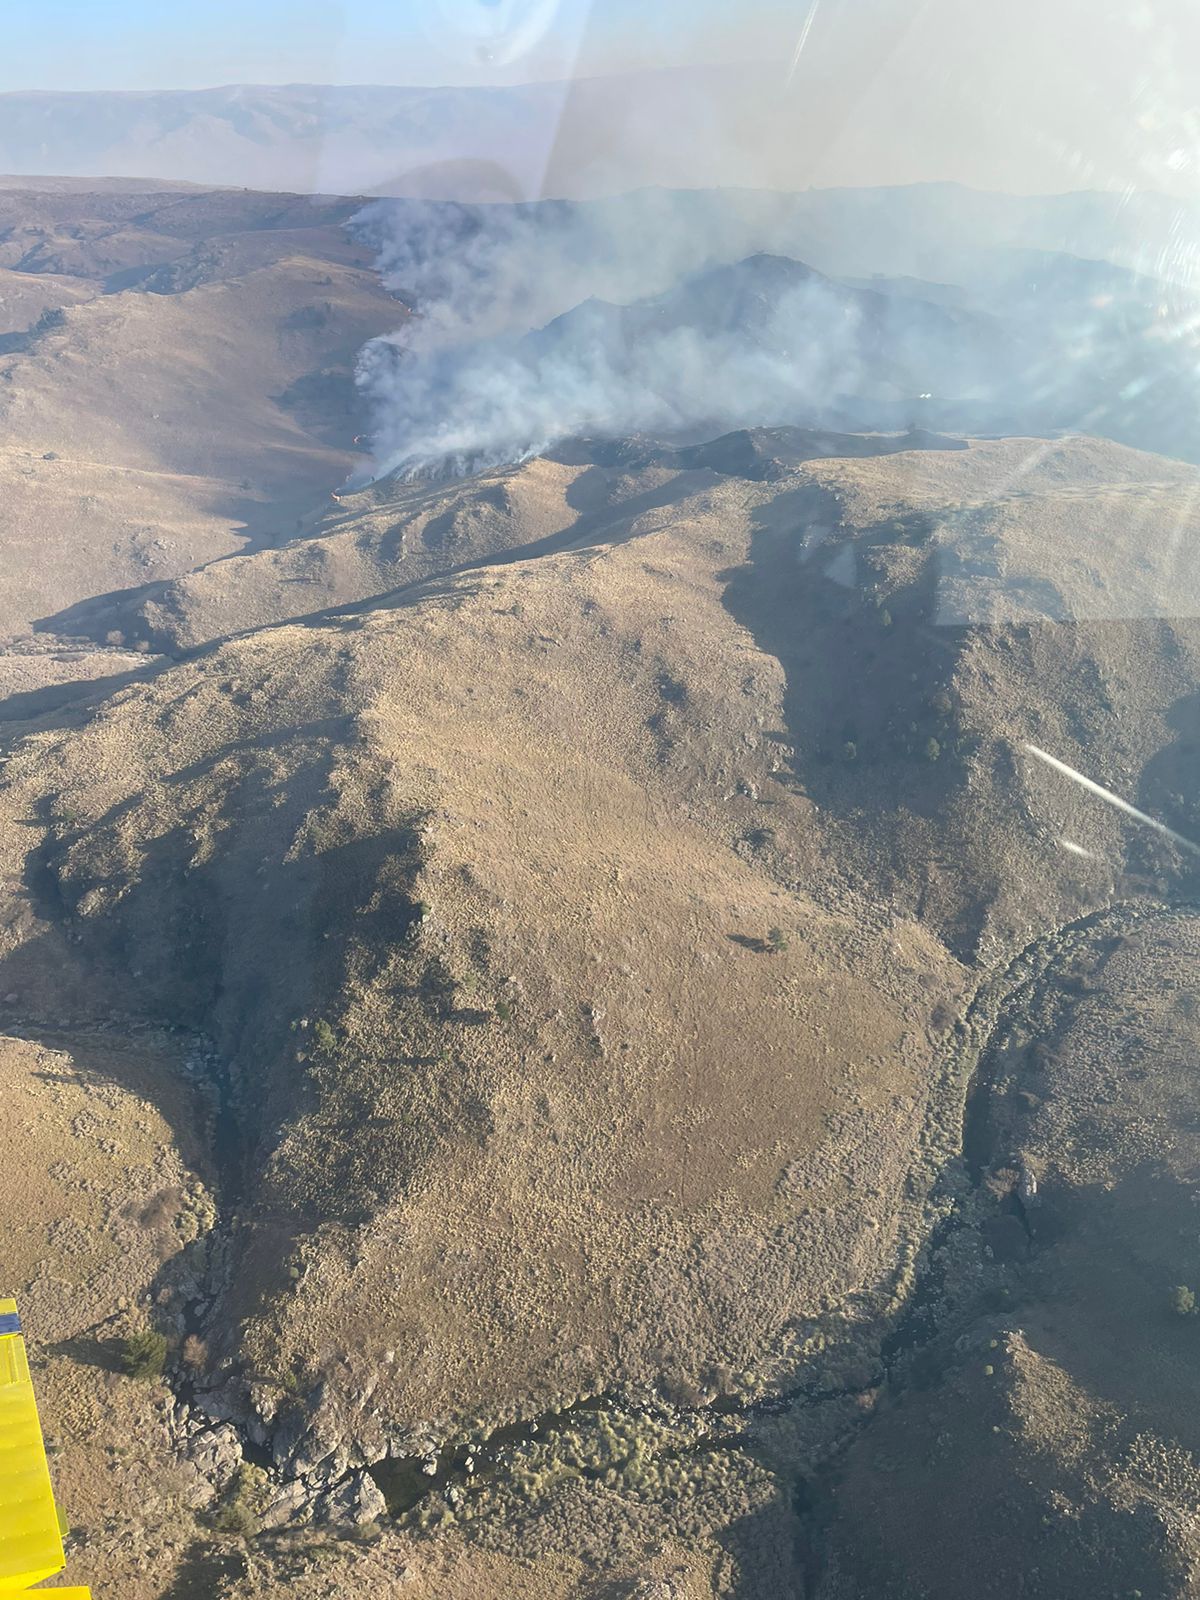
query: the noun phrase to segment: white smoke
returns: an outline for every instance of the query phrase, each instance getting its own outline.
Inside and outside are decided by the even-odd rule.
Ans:
[[[356,229],[377,248],[384,281],[413,311],[397,334],[370,343],[360,357],[358,383],[373,405],[373,475],[476,469],[542,450],[555,440],[579,434],[673,433],[801,419],[854,386],[858,375],[855,319],[830,285],[813,274],[764,305],[753,336],[729,324],[649,326],[630,339],[613,309],[673,288],[714,263],[734,261],[773,239],[761,219],[724,206],[719,220],[698,196],[651,190],[610,203],[480,207],[435,203],[379,203],[360,214]],[[579,307],[567,324],[546,328],[558,315]]]
[[[1194,309],[1163,322],[1160,285],[1102,262],[1123,253],[1122,234],[1108,196],[1063,196],[1051,202],[967,195],[935,186],[908,191],[768,193],[649,190],[601,201],[487,205],[385,200],[366,207],[352,225],[377,253],[384,281],[412,313],[395,333],[367,345],[356,378],[371,407],[372,466],[361,477],[467,470],[514,460],[573,434],[690,433],[786,423],[892,430],[915,422],[959,432],[1100,431],[1143,448],[1195,457]],[[762,251],[850,280],[836,283],[802,268],[758,276],[748,258]],[[720,266],[745,262],[748,269],[728,284],[735,303],[724,307],[705,284]],[[1090,260],[1060,251],[1077,234],[1096,252]],[[1166,344],[1159,334],[1179,323],[1189,338]]]
[[[522,332],[538,327],[592,295],[622,303],[661,291],[708,264],[733,261],[763,248],[787,252],[795,231],[776,198],[735,191],[715,198],[702,192],[645,190],[607,200],[586,202],[544,201],[522,204],[473,205],[436,201],[377,201],[364,208],[350,223],[357,235],[376,250],[384,284],[421,312],[420,343],[423,348]]]

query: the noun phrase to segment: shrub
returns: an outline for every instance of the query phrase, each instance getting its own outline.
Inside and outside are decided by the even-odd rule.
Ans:
[[[204,1370],[208,1363],[209,1352],[206,1342],[196,1334],[189,1334],[184,1340],[181,1352],[181,1359],[185,1368],[194,1373],[198,1373]]]
[[[313,1032],[314,1040],[317,1048],[327,1054],[332,1054],[336,1046],[336,1035],[330,1023],[323,1018],[319,1018],[314,1022]]]
[[[252,1505],[255,1492],[255,1470],[243,1462],[239,1467],[230,1485],[225,1499],[212,1516],[212,1526],[215,1531],[244,1538],[253,1537],[259,1530],[259,1522]]]
[[[1170,1293],[1170,1307],[1175,1314],[1182,1317],[1196,1314],[1196,1297],[1194,1291],[1189,1287],[1181,1285],[1173,1288]]]
[[[129,1335],[123,1342],[120,1352],[121,1366],[126,1375],[134,1379],[147,1380],[161,1376],[164,1368],[169,1344],[164,1334],[155,1330],[147,1329]]]
[[[846,740],[842,746],[841,754],[844,761],[853,763],[857,758],[858,751],[856,743],[851,740]]]
[[[941,746],[939,742],[936,738],[931,736],[926,742],[924,748],[924,753],[927,760],[931,762],[935,762],[940,758],[941,752]]]
[[[767,947],[771,953],[782,953],[788,949],[789,943],[787,937],[779,927],[772,927],[768,932],[766,939]]]

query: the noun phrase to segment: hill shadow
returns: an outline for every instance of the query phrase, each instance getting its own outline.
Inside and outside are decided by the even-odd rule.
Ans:
[[[240,1584],[247,1576],[249,1569],[248,1557],[241,1551],[216,1542],[198,1539],[188,1546],[169,1587],[162,1592],[161,1600],[220,1600],[220,1596],[232,1594],[231,1585]]]
[[[151,660],[142,668],[132,668],[122,672],[91,678],[78,678],[32,690],[16,691],[0,700],[0,723],[28,721],[60,711],[80,701],[104,698],[134,682],[148,682],[168,665]]]
[[[964,629],[936,625],[937,563],[927,558],[907,563],[902,584],[890,576],[890,553],[900,545],[918,551],[932,538],[933,520],[923,514],[901,515],[860,529],[843,527],[840,506],[833,493],[814,483],[786,489],[754,514],[748,561],[717,576],[725,580],[724,605],[764,652],[778,659],[785,673],[783,708],[793,784],[833,813],[844,816],[869,808],[873,815],[937,816],[958,769],[959,737],[954,721],[952,673]]]
[[[217,520],[228,522],[233,537],[243,540],[239,548],[178,575],[91,595],[32,621],[33,632],[87,640],[97,644],[112,643],[110,635],[116,633],[127,646],[140,640],[161,643],[137,612],[142,605],[169,595],[175,582],[193,572],[216,566],[231,559],[281,547],[294,537],[296,528],[322,495],[316,486],[311,491],[280,495],[273,489],[268,500],[261,501],[240,493],[216,498],[209,509]]]
[[[302,754],[281,786],[276,758],[253,741],[235,741],[162,779],[164,811],[149,828],[131,814],[146,797],[125,796],[98,819],[78,822],[60,808],[25,822],[33,835],[23,869],[29,912],[50,927],[0,956],[0,1028],[71,1052],[86,1067],[89,1032],[113,1041],[94,1069],[157,1107],[191,1166],[211,1176],[223,1213],[245,1206],[254,1225],[239,1236],[254,1265],[240,1277],[241,1315],[289,1290],[286,1266],[293,1238],[329,1220],[356,1227],[385,1199],[404,1192],[440,1145],[486,1139],[490,1123],[487,1077],[453,1048],[461,1032],[494,1020],[489,1010],[447,1002],[436,953],[409,939],[423,912],[415,887],[424,862],[421,815],[397,813],[384,780],[369,794],[361,828],[334,814],[330,784],[353,724],[322,721],[289,730]],[[206,1041],[200,1068],[216,1103],[211,1150],[202,1151],[173,1074],[147,1072],[145,1056],[117,1049],[123,1035],[150,1027]],[[339,1025],[342,992],[387,970],[394,995],[407,983],[406,1036],[347,1036]],[[220,852],[198,851],[195,819],[217,799],[238,823]],[[304,1140],[288,1139],[303,1118]]]
[[[1200,846],[1200,692],[1190,692],[1176,699],[1164,717],[1175,738],[1150,757],[1143,768],[1136,802],[1147,814],[1166,823],[1185,838]],[[1175,854],[1174,870],[1178,873],[1179,892],[1191,898],[1200,893],[1200,857],[1181,848]],[[1170,623],[1162,622],[1158,624],[1166,645],[1162,656],[1169,661],[1178,653]],[[1166,847],[1158,843],[1158,854],[1166,854]]]

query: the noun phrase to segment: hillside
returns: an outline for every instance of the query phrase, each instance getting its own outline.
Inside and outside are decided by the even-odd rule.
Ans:
[[[961,1073],[954,1023],[976,983],[1030,940],[1128,893],[1190,893],[1189,861],[1019,755],[1030,739],[1162,812],[1178,715],[1196,677],[1194,629],[1156,617],[1179,583],[1156,544],[1134,608],[1121,585],[1121,544],[1082,603],[1072,548],[1107,506],[1123,531],[1125,496],[1189,500],[1195,470],[1093,441],[855,446],[855,455],[810,454],[803,436],[779,432],[663,457],[633,446],[618,465],[544,460],[424,494],[415,517],[503,518],[463,572],[429,577],[352,609],[250,630],[35,732],[9,757],[4,794],[8,897],[1,985],[24,1029],[37,1035],[66,1010],[91,1025],[163,1020],[213,1042],[223,1100],[218,1269],[197,1302],[168,1279],[155,1317],[181,1332],[199,1320],[208,1355],[191,1404],[264,1440],[275,1471],[264,1515],[374,1472],[392,1507],[428,1520],[421,1463],[461,1512],[466,1563],[542,1550],[541,1581],[603,1540],[616,1569],[637,1572],[648,1524],[707,1562],[737,1524],[773,1531],[732,1540],[733,1575],[754,1594],[788,1593],[796,1529],[776,1509],[797,1461],[810,1466],[868,1410],[930,1226],[929,1184],[957,1152]],[[515,1431],[495,1479],[473,1492],[461,1466],[499,1427],[598,1396],[602,1409],[557,1421],[544,1444]],[[646,1468],[591,1490],[562,1474],[575,1453],[602,1464],[623,1438]],[[997,581],[1026,608],[996,617]],[[1059,603],[1032,617],[1027,597],[1054,589]]]
[[[2,311],[10,329],[0,344],[1,479],[5,485],[7,578],[0,603],[0,635],[72,633],[53,616],[84,598],[180,575],[204,562],[293,532],[298,511],[327,496],[359,459],[351,441],[360,424],[349,377],[363,340],[394,327],[400,310],[370,269],[370,256],[339,227],[354,203],[318,204],[273,195],[168,193],[30,194],[0,192],[0,250],[8,263]],[[18,689],[21,679],[9,647],[0,671]]]
[[[1194,406],[1179,303],[1114,259],[1039,254],[1052,227],[1100,231],[1097,196],[999,206],[970,199],[939,233],[940,194],[773,197],[770,215],[816,218],[814,257],[764,251],[592,266],[583,209],[376,208],[340,199],[62,181],[35,193],[0,187],[0,398],[6,575],[0,607],[0,1134],[13,1174],[2,1209],[12,1288],[23,1304],[78,1580],[138,1600],[397,1594],[431,1600],[843,1600],[1191,1593],[1197,1551],[1193,1190],[1200,606],[1194,559],[1200,467],[1081,431],[967,428],[974,373],[1014,383],[1069,344],[1103,404],[1092,420],[1174,449]],[[586,429],[552,403],[554,443],[457,476],[445,453],[387,472],[387,448],[445,401],[428,374],[500,372],[496,352],[548,383],[617,378],[621,402]],[[909,239],[849,284],[825,269],[908,216],[929,222],[929,254],[964,271],[941,282],[915,276]],[[766,386],[752,418],[725,380],[770,366],[817,397],[806,425]],[[649,353],[680,395],[716,394],[718,407],[639,421]],[[710,216],[711,195],[601,201],[593,216]],[[1124,396],[1125,364],[1145,344],[1161,384]],[[127,1372],[146,1333],[161,1335],[162,1371]],[[533,410],[480,387],[488,406],[525,428]],[[878,426],[846,413],[847,392],[876,398]],[[857,391],[835,358],[854,328]],[[566,266],[527,275],[550,239]],[[742,221],[767,201],[721,196]]]

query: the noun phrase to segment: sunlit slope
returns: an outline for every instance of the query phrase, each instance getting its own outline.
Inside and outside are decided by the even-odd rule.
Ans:
[[[177,576],[253,542],[274,542],[293,533],[299,511],[324,498],[356,464],[353,361],[364,340],[395,325],[398,307],[369,268],[355,260],[340,229],[271,230],[221,237],[220,197],[201,197],[191,227],[210,226],[209,242],[196,247],[189,236],[148,251],[147,273],[166,255],[171,269],[153,289],[138,283],[85,300],[86,280],[55,278],[26,256],[21,271],[4,274],[23,304],[33,296],[62,315],[25,321],[0,355],[0,404],[5,438],[0,477],[5,484],[7,577],[0,606],[0,635],[37,624],[72,635],[71,607],[80,600]]]
[[[646,451],[628,466],[539,458],[466,481],[379,485],[369,490],[339,495],[338,502],[305,521],[305,533],[278,547],[203,565],[190,574],[79,608],[76,626],[95,640],[113,633],[152,641],[156,648],[175,651],[252,628],[372,600],[442,574],[499,560],[530,559],[563,548],[585,548],[624,540],[646,510],[683,504],[697,488],[711,488],[711,473],[685,471],[669,452]]]
[[[345,489],[302,519],[298,535],[272,548],[201,565],[194,572],[86,603],[72,613],[71,626],[95,641],[115,634],[173,652],[258,626],[371,600],[435,576],[500,559],[533,558],[559,549],[600,547],[631,537],[650,512],[711,518],[720,511],[713,492],[749,492],[773,499],[786,483],[803,486],[802,463],[830,456],[869,456],[913,449],[921,443],[962,449],[961,443],[932,436],[851,435],[804,429],[759,429],[680,449],[649,439],[609,442],[570,440],[548,454],[470,477],[410,481],[389,477],[357,490]],[[767,490],[751,489],[753,482],[777,485]]]
[[[72,622],[97,641],[114,632],[172,651],[265,624],[370,599],[437,574],[564,546],[586,547],[622,540],[644,512],[689,503],[698,490],[751,493],[761,502],[763,530],[780,518],[785,535],[796,534],[806,590],[818,589],[827,579],[810,526],[872,531],[865,542],[877,545],[883,525],[895,520],[894,540],[918,542],[898,524],[915,517],[936,539],[917,561],[937,585],[929,620],[939,626],[1053,621],[1140,620],[1187,615],[1196,610],[1197,594],[1190,554],[1200,514],[1200,480],[1195,467],[1096,439],[957,441],[934,435],[848,435],[801,429],[757,429],[680,450],[646,440],[614,445],[574,442],[525,463],[450,483],[382,481],[303,518],[300,534],[282,544],[81,606]],[[830,496],[824,509],[793,518],[794,496],[806,491]]]
[[[242,546],[246,523],[267,513],[266,498],[239,479],[113,466],[74,455],[0,446],[0,480],[5,487],[4,538],[6,577],[0,593],[0,633],[24,634],[32,623],[55,617],[72,603],[99,592],[137,588],[166,573],[189,570],[197,561],[210,561]],[[69,617],[52,626],[69,635],[77,632],[74,622]]]
[[[96,291],[94,285],[81,278],[49,274],[33,275],[0,268],[0,337],[14,343],[13,335],[22,335],[32,328],[45,313],[81,303],[93,297]]]
[[[381,485],[344,501],[325,521],[283,547],[216,564],[123,601],[81,608],[80,624],[93,635],[172,650],[328,607],[417,604],[423,578],[574,551],[579,559],[641,544],[658,529],[687,526],[687,556],[710,563],[728,612],[784,674],[777,770],[819,806],[809,830],[828,841],[822,872],[881,889],[967,952],[1006,945],[1041,918],[1060,916],[1128,878],[1176,871],[1149,832],[1121,824],[1116,814],[1023,756],[1031,742],[1189,833],[1186,703],[1195,677],[1193,626],[1200,600],[1192,559],[1200,492],[1196,468],[1092,438],[955,441],[905,436],[841,436],[798,430],[755,430],[694,447],[572,445],[548,457],[453,484]],[[683,709],[671,708],[682,741],[706,742]]]
[[[331,474],[349,463],[329,440],[327,457],[305,464],[318,442],[303,425],[304,393],[287,392],[298,380],[336,366],[347,381],[355,351],[397,307],[369,273],[333,263],[294,259],[255,270],[247,278],[199,285],[176,294],[130,293],[102,298],[66,312],[63,324],[41,335],[30,350],[9,358],[4,399],[5,430],[10,444],[32,444],[108,465],[226,476],[248,473],[278,489],[287,471]]]
[[[91,181],[28,177],[0,179],[0,265],[27,276],[66,275],[85,279],[112,292],[143,281],[143,276],[171,264],[248,248],[262,265],[264,248],[272,259],[297,253],[295,235],[301,231],[306,237],[305,255],[344,254],[347,240],[339,225],[360,206],[354,199],[198,187],[194,185],[97,179]],[[282,241],[283,249],[270,252],[271,240]]]
[[[904,1253],[903,1178],[922,1140],[935,1005],[958,992],[958,967],[931,937],[829,870],[813,808],[785,781],[780,669],[723,604],[727,568],[746,556],[753,508],[746,486],[714,483],[691,500],[646,512],[624,540],[476,571],[355,617],[258,632],[119,693],[81,726],[25,744],[11,766],[5,839],[13,882],[3,971],[24,986],[57,961],[74,993],[99,983],[114,1004],[211,1031],[232,1071],[230,1126],[240,1130],[246,1229],[216,1338],[268,1378],[311,1385],[336,1347],[379,1381],[370,1413],[340,1423],[368,1454],[388,1431],[477,1410],[495,1417],[624,1382],[772,1382],[805,1339],[804,1318],[857,1292],[885,1304]],[[336,1413],[358,1382],[326,1389]]]
[[[1186,568],[1160,524],[1188,526],[1194,470],[1095,441],[861,440],[834,456],[775,431],[680,450],[586,447],[457,484],[377,490],[301,543],[359,539],[361,564],[276,619],[278,565],[257,554],[238,564],[254,606],[244,632],[134,681],[15,745],[0,798],[0,986],[30,1016],[154,1017],[213,1037],[225,1190],[214,1230],[230,1264],[197,1313],[210,1349],[197,1392],[264,1436],[284,1479],[400,1456],[412,1461],[587,1395],[654,1396],[706,1415],[713,1400],[814,1391],[869,1413],[885,1335],[913,1284],[929,1183],[960,1145],[963,1062],[954,1054],[968,991],[1034,939],[1117,900],[1192,896],[1191,855],[1027,755],[1034,743],[1191,837],[1196,639]],[[413,575],[372,596],[367,583],[405,570]],[[433,524],[462,540],[430,546]]]

